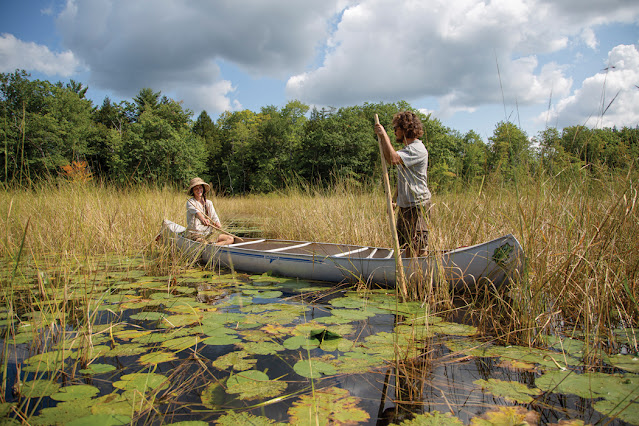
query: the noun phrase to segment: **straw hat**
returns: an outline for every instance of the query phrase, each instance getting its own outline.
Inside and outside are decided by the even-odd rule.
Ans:
[[[187,189],[187,194],[191,195],[191,193],[192,189],[196,186],[201,185],[204,187],[204,194],[206,194],[210,189],[210,185],[198,177],[196,177],[190,180],[188,191]]]

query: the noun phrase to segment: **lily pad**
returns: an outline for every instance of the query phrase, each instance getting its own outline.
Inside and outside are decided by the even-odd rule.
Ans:
[[[616,367],[623,370],[634,373],[639,373],[639,357],[630,355],[617,355],[611,356],[609,358],[610,363]]]
[[[451,415],[451,413],[441,413],[438,411],[434,411],[431,413],[418,414],[412,419],[402,421],[398,426],[462,426],[465,424],[460,419]]]
[[[149,365],[147,364],[155,365],[166,362],[172,361],[178,358],[174,353],[162,352],[153,352],[144,355],[139,358],[139,363]]]
[[[133,374],[122,375],[121,380],[113,383],[113,387],[124,390],[135,390],[141,393],[144,393],[148,391],[156,391],[168,388],[169,382],[166,376],[155,373],[131,373]]]
[[[280,423],[266,417],[258,416],[245,412],[230,412],[220,417],[216,422],[217,425],[226,426],[249,425],[254,426],[284,426],[286,423]]]
[[[337,373],[336,368],[332,365],[328,363],[312,359],[310,360],[301,360],[296,363],[293,367],[296,373],[304,377],[311,378],[319,378],[325,375],[333,375]]]
[[[260,355],[273,355],[276,353],[285,349],[281,344],[273,342],[242,342],[238,345],[247,352],[250,353]]]
[[[288,413],[290,417],[290,423],[297,425],[313,425],[356,424],[368,420],[370,416],[367,412],[357,407],[360,400],[355,397],[349,396],[349,391],[334,387],[329,388],[317,390],[313,395],[304,395],[289,408]]]
[[[213,362],[213,366],[221,370],[225,370],[230,367],[236,371],[244,371],[249,370],[254,367],[257,362],[257,359],[249,358],[252,355],[245,351],[235,351],[219,357]]]
[[[130,319],[134,320],[143,321],[156,321],[160,320],[167,315],[164,313],[152,311],[147,311],[149,312],[139,312],[130,316]]]
[[[84,384],[82,385],[78,385],[66,386],[60,389],[58,393],[51,395],[51,398],[58,401],[69,401],[79,399],[90,399],[99,394],[100,390],[94,386]]]
[[[473,382],[475,384],[481,387],[486,391],[496,396],[501,397],[512,402],[529,403],[533,401],[533,397],[541,394],[541,390],[534,388],[529,388],[525,384],[517,382],[497,380],[492,378],[487,380],[480,379]]]
[[[191,314],[177,314],[163,317],[162,320],[161,326],[167,328],[175,328],[188,326],[197,323],[199,323],[201,319],[201,315]]]
[[[181,337],[165,341],[160,345],[164,348],[178,352],[185,350],[194,346],[201,342],[202,338],[196,335],[194,336],[189,336]]]
[[[57,382],[53,382],[49,380],[41,379],[37,380],[34,380],[22,383],[22,385],[18,387],[20,395],[27,398],[36,398],[50,396],[58,392],[60,386]]]
[[[63,369],[64,365],[64,360],[71,355],[71,351],[67,351],[55,350],[32,356],[23,362],[28,365],[23,367],[23,370],[29,372],[38,372],[53,371],[59,369]]]
[[[102,354],[103,356],[108,357],[132,356],[141,354],[148,351],[148,348],[136,343],[129,343],[125,344],[120,344],[116,345],[110,350]]]
[[[639,376],[630,374],[626,375],[613,375],[597,372],[588,372],[581,374],[569,371],[552,370],[547,372],[535,380],[535,383],[540,389],[557,393],[572,394],[588,399],[602,398],[616,404],[636,400],[639,396]]]
[[[305,337],[307,336],[294,336],[287,339],[283,342],[283,346],[287,349],[292,350],[303,349],[308,350],[316,348],[320,345],[320,341],[316,339]]]
[[[605,400],[594,402],[593,406],[596,410],[605,415],[612,418],[617,418],[630,424],[637,424],[637,419],[639,419],[639,403],[637,402],[628,400],[621,403],[615,401]]]
[[[487,412],[480,416],[471,419],[471,426],[485,426],[508,425],[535,425],[539,424],[540,414],[534,411],[527,411],[524,407],[518,406],[502,406]]]
[[[79,371],[83,374],[93,375],[104,374],[116,370],[115,366],[107,364],[91,364],[86,368]]]
[[[79,418],[66,423],[66,425],[71,426],[114,426],[130,424],[131,420],[130,416],[119,414],[95,414]]]
[[[266,373],[255,370],[247,370],[230,376],[227,382],[227,393],[239,394],[239,398],[243,400],[261,398],[270,398],[280,395],[287,388],[287,383],[280,381],[270,380]]]

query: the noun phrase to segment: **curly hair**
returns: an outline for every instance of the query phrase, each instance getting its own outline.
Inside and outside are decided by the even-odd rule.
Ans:
[[[395,114],[392,121],[393,128],[400,128],[403,130],[405,137],[410,139],[417,138],[421,137],[424,133],[423,127],[421,121],[417,115],[411,111],[402,111]]]

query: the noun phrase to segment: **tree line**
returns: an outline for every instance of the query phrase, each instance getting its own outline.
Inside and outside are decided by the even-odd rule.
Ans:
[[[143,88],[132,100],[115,103],[107,97],[99,107],[86,97],[87,87],[73,80],[67,83],[33,79],[24,70],[0,74],[0,181],[7,185],[25,185],[45,179],[57,178],[71,162],[85,162],[95,179],[119,185],[147,183],[182,185],[195,175],[210,181],[220,194],[265,193],[301,183],[328,186],[337,181],[346,181],[358,185],[379,181],[379,151],[372,128],[375,113],[388,130],[393,115],[400,110],[413,110],[419,115],[425,126],[424,142],[429,152],[429,183],[434,191],[454,190],[489,178],[507,182],[542,171],[569,176],[574,173],[627,172],[639,158],[639,127],[592,129],[578,125],[561,129],[549,128],[530,138],[516,125],[508,121],[499,122],[486,142],[474,130],[463,134],[442,124],[440,120],[421,113],[406,102],[365,104],[351,107],[313,109],[298,101],[290,101],[283,107],[265,106],[258,112],[247,110],[222,113],[215,121],[204,111],[196,118],[178,102],[148,88]]]

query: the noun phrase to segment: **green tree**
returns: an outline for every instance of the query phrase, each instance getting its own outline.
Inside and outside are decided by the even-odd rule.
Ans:
[[[501,122],[496,126],[493,136],[489,137],[490,142],[489,147],[488,166],[490,171],[502,177],[507,181],[515,179],[519,175],[523,173],[527,173],[531,159],[530,143],[526,134],[514,124],[510,122]]]

